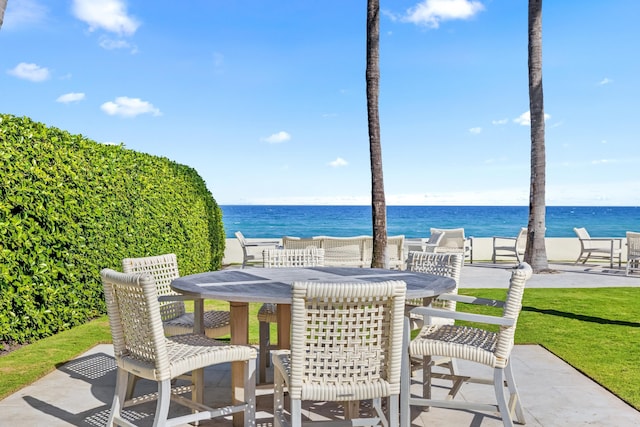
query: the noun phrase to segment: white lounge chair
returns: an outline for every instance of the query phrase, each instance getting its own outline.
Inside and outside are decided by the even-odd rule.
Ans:
[[[635,272],[640,272],[640,233],[627,231],[626,233],[627,245],[627,253],[626,276],[633,274]]]
[[[494,236],[493,239],[492,263],[496,263],[498,257],[508,257],[515,258],[518,264],[524,260],[527,238],[527,227],[522,227],[517,237],[510,237]]]
[[[610,264],[610,268],[613,268],[613,262],[616,257],[618,260],[618,266],[621,267],[622,251],[622,239],[618,238],[591,238],[589,234],[585,228],[573,228],[581,244],[581,252],[574,264],[581,262],[585,264],[588,259],[593,259],[608,260]]]

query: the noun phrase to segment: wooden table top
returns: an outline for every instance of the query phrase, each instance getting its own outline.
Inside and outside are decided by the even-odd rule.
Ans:
[[[432,297],[451,291],[456,287],[453,279],[432,274],[404,271],[366,268],[328,267],[309,267],[307,268],[261,268],[229,269],[184,276],[173,280],[171,287],[178,292],[199,298],[223,300],[233,302],[255,302],[285,304],[291,304],[291,284],[296,281],[305,281],[358,283],[403,280],[407,285],[406,299]]]

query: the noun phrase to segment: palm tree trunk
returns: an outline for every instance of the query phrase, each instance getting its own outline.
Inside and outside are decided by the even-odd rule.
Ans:
[[[545,243],[545,226],[546,205],[545,196],[546,174],[545,137],[544,107],[542,77],[542,0],[529,0],[528,6],[528,46],[529,90],[531,127],[531,168],[528,231],[528,236],[525,254],[525,261],[531,265],[534,273],[538,273],[549,269]]]
[[[8,0],[0,0],[0,28],[2,27],[4,16]]]
[[[372,267],[383,268],[388,268],[388,257],[386,253],[387,241],[386,208],[383,177],[379,114],[378,106],[380,73],[379,66],[379,0],[368,0],[367,27],[367,51],[366,84],[370,154],[372,186],[372,207],[373,241]]]

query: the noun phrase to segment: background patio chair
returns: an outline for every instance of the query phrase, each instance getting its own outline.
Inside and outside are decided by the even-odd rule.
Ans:
[[[613,264],[614,258],[618,258],[618,266],[621,267],[622,247],[622,239],[616,238],[591,238],[589,234],[585,228],[573,228],[581,244],[581,252],[574,264],[578,264],[581,260],[584,265],[588,259],[593,259],[608,260],[610,264],[610,268],[613,268]]]
[[[192,312],[187,313],[184,301],[194,298],[174,292],[170,286],[172,280],[179,277],[178,263],[176,255],[171,253],[162,255],[136,258],[125,258],[122,262],[123,273],[150,273],[154,278],[160,300],[160,311],[166,335],[176,335],[192,333],[194,326],[194,316]],[[204,329],[205,335],[211,338],[215,338],[230,334],[230,312],[223,310],[212,310],[204,312]]]
[[[255,349],[249,346],[229,345],[198,334],[188,334],[165,337],[154,277],[149,274],[127,274],[104,268],[101,272],[117,368],[116,388],[107,426],[118,425],[134,426],[122,409],[130,403],[124,401],[130,376],[156,381],[158,386],[157,404],[153,426],[173,426],[227,415],[231,413],[244,412],[245,426],[255,425]],[[213,365],[233,361],[244,362],[244,392],[239,403],[218,408],[211,408],[172,393],[171,380],[187,372]],[[171,401],[192,408],[193,413],[175,418],[168,419]],[[148,399],[139,399],[144,403]]]
[[[451,253],[458,252],[463,253],[465,258],[469,258],[470,262],[473,263],[473,242],[472,238],[467,239],[465,236],[464,228],[447,229],[431,228],[430,232],[432,235],[439,232],[444,234],[438,245],[432,251],[438,253]]]
[[[522,305],[522,299],[526,282],[532,276],[531,266],[522,262],[512,273],[505,302],[458,295],[450,295],[446,297],[459,303],[477,304],[503,308],[501,317],[424,307],[415,308],[413,312],[427,316],[443,317],[458,320],[499,326],[498,332],[478,327],[444,324],[425,325],[414,340],[409,341],[407,320],[405,334],[408,350],[403,363],[401,417],[403,427],[408,427],[411,422],[411,406],[435,407],[489,411],[499,410],[504,426],[512,426],[512,411],[520,424],[525,424],[524,414],[513,375],[510,361],[517,321]],[[436,400],[431,398],[431,377],[426,379],[428,387],[424,389],[422,398],[410,395],[411,373],[409,366],[409,357],[421,357],[429,358],[435,356],[448,357],[466,360],[491,367],[493,371],[493,380],[466,376],[451,376],[444,374],[433,375],[433,377],[454,379],[454,384],[445,400]],[[493,384],[497,405],[452,400],[465,382]],[[507,403],[504,386],[505,378],[509,393],[509,402]]]
[[[284,388],[288,388],[292,426],[301,426],[302,401],[343,402],[345,409],[345,418],[353,420],[353,424],[340,420],[338,425],[377,425],[383,420],[390,426],[397,426],[402,352],[402,341],[406,285],[401,280],[372,283],[333,283],[293,282],[291,350],[272,351],[274,367],[274,427],[288,425],[284,412]],[[374,414],[361,420],[357,402],[372,399]],[[388,418],[382,411],[381,398],[388,398]]]
[[[242,268],[252,265],[262,265],[261,252],[266,247],[278,248],[280,241],[253,241],[249,242],[240,231],[236,231],[235,235],[243,251],[243,259]]]
[[[498,257],[510,257],[515,258],[518,264],[524,260],[527,238],[527,227],[522,227],[517,237],[510,237],[494,236],[493,239],[492,263],[496,263]]]
[[[307,267],[324,266],[324,250],[317,248],[311,247],[304,249],[271,249],[263,251],[263,268]],[[270,323],[277,323],[277,304],[265,303],[260,308],[257,315],[259,323],[259,383],[266,383],[266,369],[269,364],[269,350],[276,347],[270,345]]]
[[[634,274],[634,271],[640,271],[640,233],[627,231],[626,233],[627,245],[627,254],[626,275]]]

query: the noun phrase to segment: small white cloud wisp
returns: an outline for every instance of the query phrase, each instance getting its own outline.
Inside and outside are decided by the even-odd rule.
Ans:
[[[108,115],[126,117],[134,117],[143,114],[151,114],[154,116],[158,116],[162,115],[160,110],[147,101],[143,101],[139,98],[117,97],[115,101],[111,101],[103,103],[100,108]]]
[[[514,121],[514,122],[523,126],[530,126],[531,122],[531,120],[530,111],[527,111],[518,117],[512,120]],[[551,116],[551,115],[545,113],[544,117],[545,123]]]
[[[273,134],[268,137],[262,138],[262,140],[271,144],[276,144],[285,142],[291,140],[291,136],[288,132],[284,131],[281,131],[274,134]]]
[[[85,94],[83,93],[75,93],[71,92],[73,93],[69,93],[59,96],[56,100],[56,102],[68,104],[67,103],[77,102],[85,99]]]
[[[348,162],[344,159],[340,157],[337,157],[336,159],[328,163],[329,166],[336,167],[343,167],[348,165]]]
[[[46,80],[50,78],[50,71],[45,67],[41,67],[36,64],[32,63],[28,63],[22,62],[12,69],[8,70],[8,74],[12,75],[18,78],[35,82],[41,82]]]

